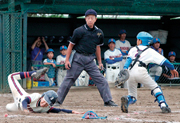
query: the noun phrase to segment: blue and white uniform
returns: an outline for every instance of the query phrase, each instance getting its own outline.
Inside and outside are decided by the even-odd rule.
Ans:
[[[104,54],[104,58],[106,62],[106,78],[109,84],[110,83],[114,83],[116,81],[116,77],[117,77],[120,70],[120,63],[122,60],[122,56],[121,52],[117,49],[114,49],[112,52],[109,48]]]
[[[54,82],[54,80],[53,80],[55,76],[55,69],[52,65],[48,68],[50,69],[46,72],[45,76],[45,80],[48,81],[49,81],[49,86],[53,86],[52,85]],[[51,59],[48,58],[44,60],[43,63],[52,63],[56,64],[56,61],[53,59],[49,60]]]
[[[156,82],[152,79],[148,73],[147,68],[146,68],[149,63],[154,63],[159,65],[163,65],[167,66],[170,70],[174,70],[174,66],[163,56],[151,48],[147,48],[147,44],[148,46],[153,37],[148,33],[146,32],[140,32],[137,36],[138,41],[140,42],[140,39],[142,43],[136,47],[131,48],[128,54],[128,57],[126,62],[124,66],[124,69],[128,69],[131,63],[131,66],[129,72],[130,76],[127,82],[128,82],[128,96],[123,96],[121,99],[121,106],[122,111],[127,113],[128,111],[128,106],[129,104],[133,104],[136,102],[137,98],[137,84],[140,83],[144,85],[146,87],[150,89],[151,89],[151,94],[155,96],[157,102],[158,102],[161,109],[163,113],[167,113],[172,112],[166,103],[163,93],[161,89]],[[139,56],[138,60],[136,58],[140,53],[140,58]],[[137,61],[136,63],[134,64],[135,61]]]
[[[152,78],[156,81],[158,80],[162,73],[162,67],[156,64],[151,64],[147,67],[149,68],[149,73]],[[156,49],[152,46],[150,47],[153,49],[162,55],[163,55],[163,50],[162,48],[160,53],[159,51],[159,47],[158,49]],[[154,38],[153,41],[153,43],[158,43],[156,42],[160,43],[160,39],[158,38]]]

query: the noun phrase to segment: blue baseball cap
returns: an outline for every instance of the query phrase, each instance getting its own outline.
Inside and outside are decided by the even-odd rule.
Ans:
[[[46,53],[53,52],[54,54],[54,50],[50,48],[46,51]]]
[[[157,43],[158,41],[160,44],[160,39],[158,38],[154,38],[153,41],[153,43]]]
[[[126,30],[123,29],[119,31],[119,33],[120,35],[124,33],[126,34]]]
[[[171,51],[168,53],[168,57],[172,56],[176,56],[176,53],[174,51]]]
[[[152,35],[149,34],[149,33],[142,31],[138,33],[137,38],[138,40],[139,38],[142,42],[142,45],[146,46],[149,45],[153,38]]]
[[[67,47],[63,45],[63,46],[60,47],[60,51],[64,49],[67,50]]]
[[[85,17],[89,15],[95,15],[96,18],[97,16],[97,12],[96,11],[92,9],[88,9],[85,13]]]
[[[112,43],[111,42],[115,43],[116,42],[115,39],[112,38],[108,40],[108,44]]]
[[[58,97],[57,93],[55,91],[51,90],[48,91],[42,94],[42,98],[43,96],[45,100],[50,106],[54,106],[53,105],[56,101]]]

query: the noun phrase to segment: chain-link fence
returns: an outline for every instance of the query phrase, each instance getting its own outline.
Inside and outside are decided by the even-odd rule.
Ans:
[[[171,85],[169,86],[174,85],[180,85],[180,78],[178,77],[172,78],[171,73],[169,68],[165,66],[162,66],[162,73],[158,80],[157,81],[158,84],[163,85]],[[180,72],[180,63],[173,63],[174,67],[178,72],[179,74]]]
[[[2,32],[2,35],[0,35],[1,53],[1,63],[0,65],[2,69],[2,73],[0,77],[1,83],[0,81],[0,85],[1,89],[0,92],[8,92],[10,91],[8,82],[7,78],[10,73],[17,71],[22,71],[22,17],[21,13],[2,13],[4,14],[0,14],[1,24],[0,32]],[[20,83],[22,84],[21,81]]]
[[[168,86],[175,85],[180,85],[180,78],[178,77],[172,77],[171,73],[169,68],[165,66],[161,66],[153,64],[150,64],[148,67],[148,71],[151,77],[155,80],[156,80],[156,82],[160,85],[170,85]],[[180,63],[171,63],[173,64],[175,69],[176,69],[179,74],[180,72]]]

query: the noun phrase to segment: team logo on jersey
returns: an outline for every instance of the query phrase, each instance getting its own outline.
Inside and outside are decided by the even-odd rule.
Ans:
[[[97,33],[98,38],[103,34],[101,33]]]

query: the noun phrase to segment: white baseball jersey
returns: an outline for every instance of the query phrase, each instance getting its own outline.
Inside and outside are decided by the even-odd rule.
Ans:
[[[118,49],[114,49],[114,51],[112,51],[108,49],[104,54],[104,59],[108,59],[120,57],[123,55],[121,53]],[[120,67],[120,62],[115,62],[117,63],[111,64],[106,63],[106,67],[109,66],[116,66]]]
[[[147,65],[150,63],[155,63],[159,65],[163,65],[162,64],[166,59],[166,58],[158,53],[154,50],[150,48],[149,48],[143,52],[140,56],[139,61],[141,61]],[[138,51],[136,47],[134,47],[129,51],[128,56],[129,57],[132,59],[135,59],[138,53]],[[143,50],[148,46],[143,46],[141,45],[137,47],[141,50]]]
[[[10,103],[6,105],[6,109],[9,111],[14,111],[23,110],[22,106],[22,102],[27,96],[30,100],[30,104],[27,105],[27,109],[32,112],[48,112],[51,108],[50,106],[46,107],[39,107],[37,106],[38,102],[41,98],[41,94],[37,93],[30,94],[26,93],[24,89],[20,85],[18,80],[21,80],[20,73],[21,72],[15,72],[17,73],[13,73],[8,76],[8,80],[9,86],[11,90],[14,100],[14,102],[12,103]]]
[[[125,51],[125,52],[129,50],[131,46],[132,45],[128,42],[130,41],[125,40],[125,43],[121,42],[123,41],[117,40],[116,43],[116,47],[117,49],[121,49],[121,51]],[[123,53],[122,54],[124,57]],[[126,55],[125,54],[125,56],[126,56]]]
[[[63,55],[58,55],[56,59],[56,64],[65,64],[66,57],[61,56]]]
[[[128,94],[135,97],[137,100],[137,83],[141,83],[142,84],[146,87],[152,90],[158,86],[156,82],[152,79],[148,73],[147,69],[144,67],[137,66],[139,65],[139,62],[137,62],[131,70],[129,70],[130,77],[129,78],[127,82],[128,88]],[[161,65],[166,59],[165,57],[161,55],[157,52],[154,50],[150,48],[149,48],[143,52],[140,56],[138,60],[141,61],[147,65],[147,64],[151,63],[155,63]],[[134,47],[129,51],[128,55],[131,59],[135,59],[138,53],[138,51],[136,47]],[[141,45],[137,47],[141,50],[145,49],[148,46],[143,46]],[[133,63],[134,62],[130,63],[133,64]]]
[[[45,113],[49,111],[49,109],[50,111],[52,107],[51,106],[43,107],[38,106],[38,103],[40,103],[40,100],[43,98],[41,96],[43,95],[38,93],[32,93],[34,94],[29,94],[31,95],[27,96],[30,100],[30,102],[27,106],[27,109],[31,112],[41,113]]]
[[[117,75],[118,76],[120,69],[120,61],[112,64],[110,64],[106,63],[106,78],[109,84],[110,83],[114,83],[116,79]],[[120,51],[121,50],[115,49],[113,50],[115,51],[108,50],[104,53],[104,57],[105,59],[109,59],[114,58],[121,57],[122,55]],[[115,67],[113,70],[112,67]]]
[[[67,70],[64,70],[64,68],[59,68],[57,74],[57,83],[59,87],[63,81],[65,76],[66,76]],[[59,64],[65,64],[66,57],[61,56],[63,55],[58,55],[56,59],[56,63]]]
[[[126,61],[127,54],[126,53],[122,53],[128,51],[130,49],[131,45],[129,42],[130,41],[125,40],[125,42],[123,42],[119,40],[117,40],[116,43],[116,48],[121,50],[122,51],[124,52],[121,52],[123,56],[123,59],[120,63],[120,70],[122,70],[124,65]],[[127,82],[124,83],[124,88],[127,88]]]

